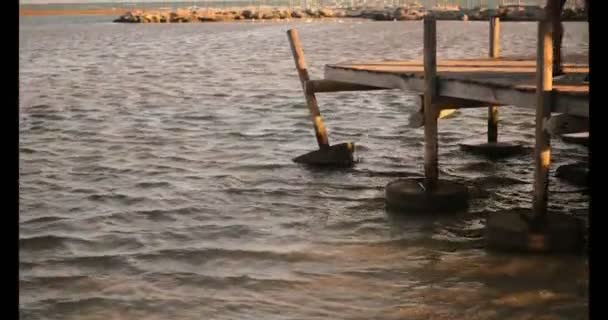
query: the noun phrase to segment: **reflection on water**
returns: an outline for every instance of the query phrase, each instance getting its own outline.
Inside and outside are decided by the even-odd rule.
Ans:
[[[459,151],[457,143],[485,138],[486,110],[462,110],[457,117],[440,121],[440,163],[443,177],[464,182],[475,190],[470,212],[448,217],[400,216],[384,212],[384,185],[397,178],[422,174],[422,129],[407,128],[408,114],[416,110],[416,99],[395,91],[319,94],[319,101],[332,142],[355,141],[360,162],[355,168],[336,171],[316,170],[296,165],[289,159],[316,147],[285,32],[291,26],[299,29],[312,77],[321,77],[325,63],[349,60],[418,58],[422,50],[421,22],[385,23],[361,21],[298,23],[240,23],[149,25],[117,25],[93,19],[63,22],[22,19],[20,31],[20,306],[22,319],[201,319],[372,319],[587,319],[587,260],[583,257],[516,256],[485,252],[481,236],[484,216],[494,211],[531,205],[532,156],[492,162]],[[480,22],[438,22],[439,57],[486,56],[487,24]],[[501,108],[500,138],[532,146],[534,134],[532,110]],[[528,23],[503,23],[502,55],[534,55],[536,26]],[[550,207],[555,210],[586,217],[589,199],[576,188],[552,178]],[[565,53],[587,53],[586,23],[567,23]],[[587,149],[554,141],[554,166],[586,159]]]

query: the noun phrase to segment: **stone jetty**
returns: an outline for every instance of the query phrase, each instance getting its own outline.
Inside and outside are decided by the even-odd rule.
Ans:
[[[432,16],[439,20],[454,20],[487,21],[492,16],[497,16],[503,21],[538,21],[543,17],[544,13],[543,9],[537,6],[507,6],[496,9],[454,9],[428,10],[420,7],[378,8],[374,9],[360,8],[312,8],[304,10],[288,8],[236,8],[228,9],[194,8],[171,10],[138,10],[126,12],[114,21],[120,23],[183,23],[233,21],[246,20],[275,20],[273,21],[296,19],[349,18],[357,18],[380,21],[396,21],[421,20],[426,16]],[[564,21],[586,21],[586,13],[582,10],[566,9],[563,13]]]

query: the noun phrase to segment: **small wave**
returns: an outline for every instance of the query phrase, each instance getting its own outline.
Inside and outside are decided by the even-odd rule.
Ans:
[[[36,104],[38,105],[34,105],[27,107],[25,107],[24,110],[25,111],[30,114],[40,113],[44,113],[48,112],[53,111],[54,107],[50,105],[44,104]]]
[[[302,230],[310,228],[310,224],[306,222],[300,221],[289,221],[291,222],[286,222],[278,224],[283,228],[288,229]]]
[[[36,305],[46,306],[43,312],[36,308],[28,310],[24,310],[26,314],[30,314],[34,318],[45,318],[50,314],[67,314],[72,313],[76,310],[87,310],[91,311],[95,310],[96,313],[108,312],[112,314],[111,310],[116,310],[120,308],[124,309],[133,307],[133,304],[138,301],[131,297],[103,296],[93,296],[81,297],[67,298],[63,297],[53,298],[49,298],[37,301]],[[150,303],[143,300],[138,303]]]
[[[264,170],[272,170],[292,167],[294,165],[290,163],[288,164],[272,163],[262,164],[264,163],[260,164],[241,164],[228,167],[227,169],[237,169],[245,171]]]
[[[382,140],[386,140],[393,141],[402,139],[404,137],[401,135],[396,135],[398,134],[390,135],[372,134],[370,134],[369,137],[372,138]]]
[[[381,226],[379,225],[386,226],[386,217],[378,217],[376,218],[358,220],[354,220],[350,219],[347,221],[341,221],[334,223],[324,226],[328,229],[339,230],[358,230],[361,228],[373,227],[375,229],[374,225]]]
[[[88,165],[83,165],[76,167],[71,168],[71,174],[82,174],[86,175],[93,174],[110,174],[122,175],[136,173],[137,171],[133,169],[127,168],[117,168],[109,166],[95,163]]]
[[[125,194],[115,193],[110,193],[108,194],[97,194],[89,195],[86,199],[91,201],[98,202],[104,202],[117,201],[121,203],[126,205],[130,205],[143,202],[150,200],[150,199],[146,197],[142,197],[130,196]]]
[[[101,254],[85,256],[83,255],[77,256],[67,256],[56,258],[49,258],[40,261],[39,265],[45,266],[52,266],[53,269],[76,270],[80,273],[89,274],[93,272],[105,273],[109,270],[129,271],[135,273],[141,273],[141,270],[132,265],[130,255],[124,254]]]
[[[19,239],[19,249],[27,252],[45,250],[49,250],[62,248],[66,248],[68,243],[90,244],[91,241],[82,238],[70,237],[66,236],[46,235],[41,236],[36,236],[24,238]]]
[[[503,187],[511,185],[524,184],[529,183],[520,179],[508,177],[492,176],[487,177],[483,177],[475,179],[474,182],[477,185],[484,187]]]
[[[74,193],[85,194],[92,194],[98,192],[98,191],[94,189],[82,188],[75,188],[70,191]]]
[[[281,287],[290,287],[294,285],[306,283],[305,281],[294,279],[271,277],[259,277],[248,275],[238,275],[232,276],[228,275],[224,276],[212,276],[190,273],[180,272],[182,273],[171,273],[171,276],[176,279],[181,286],[189,286],[196,285],[214,289],[226,289],[230,287],[237,287],[241,289],[255,289],[272,288],[277,289]]]
[[[218,117],[211,115],[179,115],[174,117],[175,119],[186,120],[201,121],[205,121],[214,120],[212,121],[218,120]]]
[[[54,113],[33,113],[29,115],[32,118],[45,120],[49,120],[56,121],[65,120],[66,118],[65,116]],[[55,112],[61,112],[59,111],[52,111]]]
[[[189,213],[189,210],[185,209],[171,210],[167,210],[153,209],[151,210],[142,210],[134,211],[133,214],[144,216],[145,218],[150,220],[159,222],[166,221],[174,221],[178,220],[172,214],[181,214],[178,212],[184,212]],[[128,215],[116,214],[112,216],[117,216],[128,221],[131,219]]]
[[[187,173],[191,172],[191,170],[183,167],[177,166],[173,166],[156,164],[154,165],[150,165],[149,168],[152,169],[157,169],[154,171],[148,171],[145,173],[149,174],[153,174],[157,175],[159,174],[163,174],[168,171],[170,172],[179,173]],[[195,160],[187,160],[190,162],[195,162]]]
[[[166,249],[160,250],[150,253],[134,255],[135,259],[146,261],[166,260],[173,261],[184,261],[191,264],[197,264],[216,259],[242,259],[265,260],[292,262],[312,261],[320,258],[309,253],[296,251],[286,251],[284,252],[265,250],[227,249],[228,248],[211,248],[189,249],[184,248],[180,249]]]
[[[301,195],[299,189],[287,189],[281,188],[272,190],[264,188],[227,188],[223,190],[223,191],[229,194],[244,195],[254,195],[277,196],[297,196]]]
[[[371,148],[365,145],[355,143],[355,152],[360,151],[368,151],[372,150]]]
[[[20,223],[25,224],[50,223],[59,221],[69,219],[68,217],[58,216],[46,216],[42,217],[36,217],[31,219],[27,219],[20,221]]]
[[[19,242],[20,248],[25,253],[30,254],[33,252],[41,250],[68,249],[82,251],[89,253],[96,252],[120,252],[136,250],[143,248],[143,244],[140,241],[133,237],[114,234],[105,234],[105,235],[88,238],[83,238],[71,236],[64,236],[48,235],[34,236],[26,238],[20,238]],[[70,255],[76,253],[70,251]]]
[[[20,153],[29,154],[33,154],[37,152],[38,151],[31,148],[24,147],[20,147]]]
[[[285,141],[285,137],[279,135],[275,132],[257,133],[234,132],[228,132],[227,135],[239,138],[256,139],[262,139],[262,138],[266,141],[282,142]]]
[[[339,190],[362,191],[384,191],[385,187],[384,185],[376,185],[378,186],[370,185],[361,185],[351,184],[351,185],[335,183],[320,183],[310,183],[309,185],[318,189],[327,188]]]
[[[396,171],[379,171],[363,169],[355,169],[353,172],[354,174],[372,177],[392,177],[415,178],[421,178],[420,173],[418,172]]]
[[[327,199],[336,201],[345,202],[361,202],[372,203],[382,201],[384,201],[384,197],[367,197],[363,196],[359,197],[355,196],[352,197],[348,196],[335,196],[324,194],[317,196],[323,199]]]
[[[151,188],[168,188],[172,186],[172,184],[168,182],[161,181],[158,181],[154,182],[140,182],[135,184],[135,187],[140,188],[146,189]]]
[[[444,228],[437,233],[432,236],[432,239],[442,241],[460,243],[483,240],[483,231],[481,230],[470,231],[466,232],[462,230],[454,228]]]
[[[20,279],[20,287],[23,285],[33,288],[45,286],[53,286],[70,284],[76,281],[85,280],[91,277],[87,275],[61,275],[47,276],[37,275],[35,276],[26,276],[22,279]]]

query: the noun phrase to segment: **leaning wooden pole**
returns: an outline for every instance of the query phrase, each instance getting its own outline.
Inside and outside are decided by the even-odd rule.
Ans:
[[[326,149],[329,147],[329,143],[327,133],[321,117],[315,94],[307,89],[307,82],[310,80],[300,40],[296,29],[289,29],[287,33],[289,40],[291,49],[302,87],[313,125],[317,141],[320,149]]]
[[[438,176],[438,145],[437,108],[432,101],[436,95],[436,75],[437,71],[436,56],[436,20],[433,18],[424,18],[424,71],[425,87],[423,103],[424,103],[424,117],[425,121],[424,125],[425,143],[424,165],[425,173],[425,188],[430,191],[437,186]]]
[[[534,183],[533,206],[533,214],[536,221],[542,220],[547,215],[548,191],[548,184],[550,160],[550,135],[544,129],[544,123],[548,121],[551,115],[552,73],[552,62],[553,58],[552,41],[552,29],[550,21],[545,20],[538,23],[538,39],[537,56],[536,77],[537,95],[536,118],[536,130]]]
[[[499,49],[500,21],[498,16],[494,16],[490,18],[490,37],[489,41],[490,45],[489,52],[489,58],[499,58]],[[498,139],[498,106],[491,106],[488,108],[488,112],[487,135],[488,143],[496,143]]]

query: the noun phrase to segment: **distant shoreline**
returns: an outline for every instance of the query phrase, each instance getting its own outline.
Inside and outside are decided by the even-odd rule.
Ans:
[[[120,15],[132,10],[140,10],[142,9],[132,8],[127,9],[125,8],[105,8],[101,9],[19,9],[19,16],[63,16],[86,15]]]

